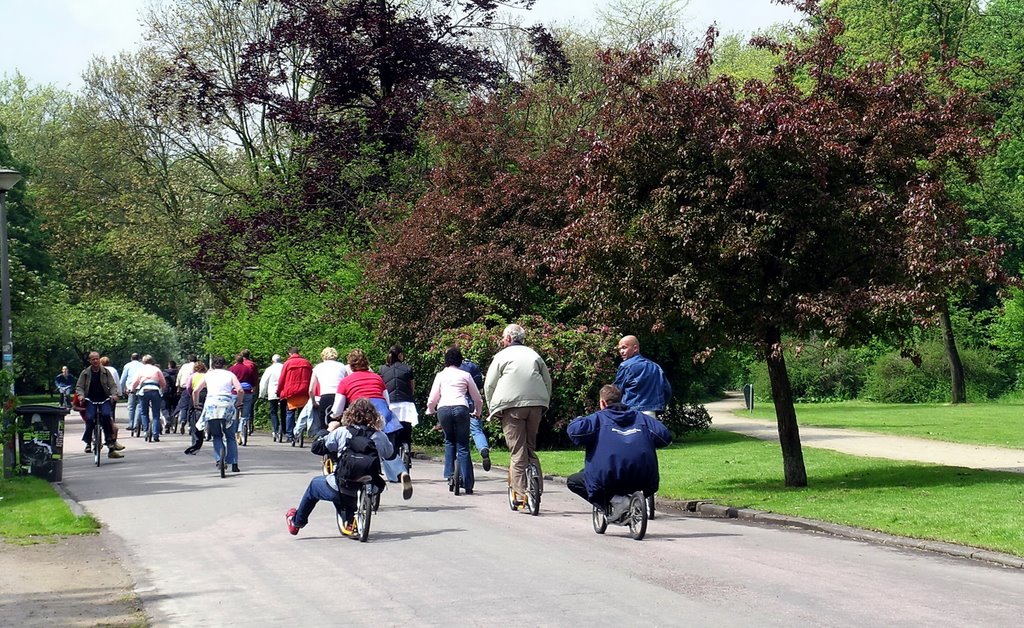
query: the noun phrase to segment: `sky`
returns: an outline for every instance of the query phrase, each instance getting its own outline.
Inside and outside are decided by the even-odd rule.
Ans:
[[[0,76],[11,76],[18,70],[35,85],[51,83],[59,87],[75,90],[81,86],[81,74],[93,56],[111,57],[122,51],[135,49],[141,40],[140,11],[148,0],[0,0]],[[690,31],[703,32],[710,23],[716,22],[722,32],[747,32],[795,19],[792,8],[778,6],[770,0],[690,0],[685,13]],[[606,5],[608,0],[537,0],[534,9],[526,14],[526,23],[569,24],[584,27],[594,19],[596,8]]]

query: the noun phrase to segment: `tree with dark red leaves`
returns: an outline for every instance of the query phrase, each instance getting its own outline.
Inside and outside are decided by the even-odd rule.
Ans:
[[[607,320],[633,320],[658,329],[680,316],[694,321],[708,348],[754,344],[768,365],[781,443],[786,486],[806,486],[807,478],[782,343],[784,334],[800,339],[821,335],[847,344],[906,327],[909,321],[933,317],[950,290],[976,277],[998,279],[1001,247],[994,242],[970,237],[964,210],[951,200],[942,182],[949,167],[967,173],[985,152],[989,123],[974,100],[952,87],[942,99],[930,91],[927,70],[893,60],[850,69],[840,67],[841,50],[835,43],[843,25],[809,0],[795,3],[811,15],[819,28],[790,44],[758,43],[783,54],[772,81],[738,84],[726,77],[707,80],[715,33],[710,31],[690,76],[657,81],[650,78],[660,59],[655,52],[604,56],[607,96],[590,130],[591,145],[583,159],[586,168],[569,192],[574,218],[550,252],[561,291]]]

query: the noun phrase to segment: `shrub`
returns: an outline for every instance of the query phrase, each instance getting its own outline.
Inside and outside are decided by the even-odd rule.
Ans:
[[[943,344],[937,341],[922,343],[917,349],[920,365],[896,352],[889,353],[881,357],[870,369],[862,397],[869,400],[887,403],[942,403],[950,401],[950,371]],[[1013,378],[998,367],[998,354],[990,349],[964,347],[959,350],[964,366],[968,400],[984,400],[996,398],[1007,391]]]
[[[712,418],[704,406],[700,404],[675,404],[668,407],[660,418],[672,433],[674,440],[680,440],[687,434],[693,433],[700,434],[709,430],[712,422]]]
[[[814,402],[846,400],[856,398],[864,385],[873,355],[872,348],[847,349],[834,347],[819,343],[810,343],[802,346],[800,352],[787,348],[785,358],[794,398],[798,402]],[[768,401],[772,399],[770,382],[766,364],[761,361],[751,365],[751,380],[757,401]]]

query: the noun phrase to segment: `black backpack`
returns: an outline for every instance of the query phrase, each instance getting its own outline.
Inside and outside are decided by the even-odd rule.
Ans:
[[[381,460],[371,436],[376,430],[366,426],[353,425],[346,428],[351,432],[344,449],[338,453],[338,458],[334,473],[338,488],[347,492],[355,490],[359,486],[352,481],[368,475],[376,479],[381,476]]]

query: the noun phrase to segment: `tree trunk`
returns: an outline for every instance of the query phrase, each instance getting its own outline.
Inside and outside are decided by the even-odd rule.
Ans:
[[[807,479],[791,387],[781,345],[781,330],[772,326],[766,333],[765,355],[776,413],[779,437],[783,458],[785,487],[807,487]]]
[[[951,372],[951,400],[953,404],[966,403],[965,375],[962,362],[957,348],[949,312],[948,302],[944,300],[941,305],[940,314],[944,345]]]

